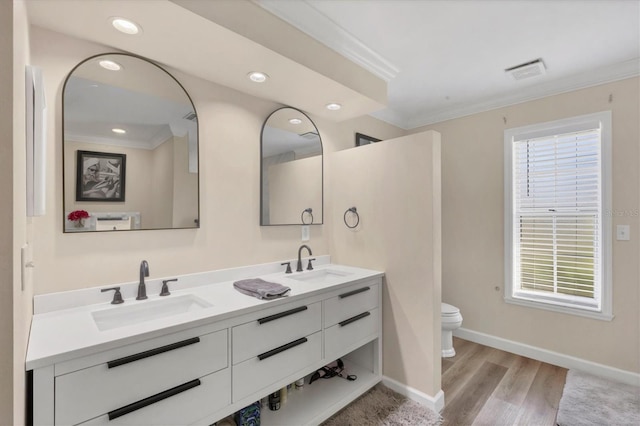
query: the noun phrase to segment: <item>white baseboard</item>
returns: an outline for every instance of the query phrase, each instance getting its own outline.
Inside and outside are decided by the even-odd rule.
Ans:
[[[462,328],[453,331],[454,336],[477,343],[509,352],[565,368],[580,370],[585,372],[632,385],[640,386],[640,374],[596,363],[579,358],[555,352],[521,343]]]
[[[439,390],[437,394],[433,397],[426,394],[416,389],[399,382],[386,376],[382,376],[382,383],[389,388],[402,395],[425,406],[438,413],[440,413],[444,407],[444,394],[442,390]]]

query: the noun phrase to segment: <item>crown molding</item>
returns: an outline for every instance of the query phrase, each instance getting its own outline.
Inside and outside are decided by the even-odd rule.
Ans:
[[[378,111],[369,115],[406,130],[410,130],[425,126],[508,106],[595,86],[638,76],[640,75],[640,59],[634,59],[593,70],[569,76],[556,80],[542,83],[522,89],[516,92],[496,97],[486,101],[482,101],[439,111],[420,114],[408,119],[403,119],[401,115],[387,110]]]
[[[390,108],[386,108],[374,112],[369,114],[370,116],[400,128],[404,130],[410,130],[409,122],[407,118],[401,114]]]
[[[310,36],[323,44],[387,82],[396,77],[400,70],[394,65],[359,40],[310,4],[305,0],[300,0],[283,2],[276,0],[253,0],[254,3]]]
[[[65,141],[69,141],[99,145],[105,145],[139,149],[150,150],[155,149],[148,142],[137,140],[128,139],[124,140],[120,139],[115,139],[90,135],[65,133]]]

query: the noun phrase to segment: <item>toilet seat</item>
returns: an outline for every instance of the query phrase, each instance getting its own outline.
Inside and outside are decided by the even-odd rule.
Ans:
[[[442,302],[441,305],[441,316],[443,317],[447,317],[456,316],[460,314],[460,309],[452,305]]]

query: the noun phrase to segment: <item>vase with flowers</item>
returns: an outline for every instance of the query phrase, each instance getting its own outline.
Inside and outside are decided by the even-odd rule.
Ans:
[[[74,226],[77,228],[84,228],[84,225],[85,219],[89,218],[90,216],[88,212],[84,210],[75,210],[68,214],[67,219],[72,222],[74,222]]]

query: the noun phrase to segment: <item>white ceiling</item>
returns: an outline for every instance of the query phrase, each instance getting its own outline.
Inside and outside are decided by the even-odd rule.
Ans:
[[[257,4],[355,62],[388,81],[388,104],[386,109],[370,114],[395,125],[407,129],[541,97],[638,75],[640,66],[640,0],[559,0],[547,1],[525,0],[447,0],[338,0],[253,0]],[[509,78],[503,70],[539,58],[545,62],[545,75],[518,81]]]
[[[249,14],[256,11],[278,22],[268,28],[274,32],[282,27],[292,28],[248,0],[53,0],[26,0],[29,21],[32,25],[102,45],[106,53],[115,50],[133,53],[147,58],[165,67],[171,67],[180,71],[257,97],[292,106],[333,121],[340,121],[360,116],[384,107],[385,96],[379,99],[352,85],[348,85],[290,57],[227,28],[214,20],[241,15],[250,30],[260,25],[261,14],[256,17]],[[144,29],[140,35],[132,36],[121,34],[111,26],[109,19],[117,16],[127,18],[139,24]],[[247,77],[248,72],[258,70],[265,72],[271,77],[263,84],[252,83]],[[341,62],[353,66],[351,62],[322,45],[318,46],[339,58],[337,69],[343,69]],[[330,111],[324,106],[331,102],[339,102],[345,106],[339,111]],[[358,67],[354,67],[370,76],[384,88],[383,81]],[[228,15],[221,18],[215,14],[222,11]],[[294,29],[297,35],[305,35]]]

